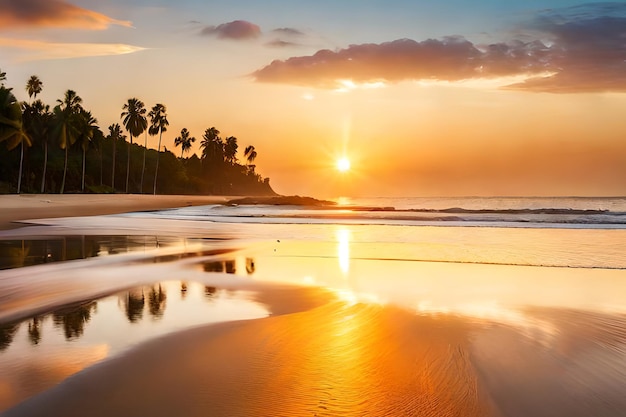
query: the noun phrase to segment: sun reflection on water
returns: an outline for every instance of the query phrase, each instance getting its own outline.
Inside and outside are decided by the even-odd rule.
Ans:
[[[337,230],[336,234],[337,246],[337,256],[339,261],[339,265],[342,272],[344,276],[348,275],[350,267],[350,248],[351,234],[349,229],[342,228]]]

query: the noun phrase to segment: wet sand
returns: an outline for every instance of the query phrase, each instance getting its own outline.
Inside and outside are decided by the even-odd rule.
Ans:
[[[164,416],[338,416],[342,415],[381,416],[417,415],[424,416],[476,416],[497,415],[486,393],[482,391],[469,357],[468,326],[456,318],[417,317],[399,309],[363,304],[352,305],[337,301],[303,312],[194,329],[145,344],[127,354],[90,368],[37,397],[7,412],[5,416],[132,416],[141,415]]]
[[[231,197],[219,196],[167,195],[98,194],[67,194],[63,195],[55,194],[24,194],[20,195],[0,195],[0,230],[24,226],[19,221],[34,219],[114,214],[127,212],[157,210],[169,208],[226,203]]]
[[[66,303],[89,299],[132,286],[175,277],[227,289],[249,291],[253,300],[266,307],[270,317],[199,326],[152,339],[111,357],[99,351],[63,374],[67,379],[23,401],[11,393],[11,386],[0,386],[0,398],[8,408],[2,416],[208,416],[406,416],[621,417],[626,409],[626,330],[623,302],[623,270],[528,267],[415,261],[417,244],[393,243],[341,241],[308,242],[271,239],[271,245],[253,249],[240,240],[230,254],[211,239],[204,243],[217,250],[214,255],[185,246],[178,257],[160,248],[158,253],[126,254],[0,272],[0,318],[23,317]],[[33,218],[51,217],[44,207],[57,203],[63,216],[165,208],[166,204],[225,202],[223,197],[189,197],[116,196],[107,203],[98,196],[68,196],[49,203],[29,197],[9,196],[0,203]],[[255,276],[218,273],[202,267],[202,262],[230,258],[255,259]],[[104,228],[132,224],[144,233],[162,222],[101,218],[94,220]],[[68,219],[60,228],[86,228],[84,219]],[[181,224],[173,221],[171,230],[184,235]],[[186,227],[199,228],[194,222],[185,222]],[[359,299],[356,294],[379,296]]]

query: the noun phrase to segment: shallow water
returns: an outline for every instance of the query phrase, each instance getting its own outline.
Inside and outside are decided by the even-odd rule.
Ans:
[[[0,271],[0,321],[4,323],[0,366],[3,370],[0,388],[6,407],[23,398],[31,398],[6,415],[207,415],[296,415],[623,416],[626,412],[626,290],[626,230],[597,228],[426,227],[390,224],[350,224],[326,220],[319,224],[249,223],[213,220],[180,220],[170,214],[147,213],[82,219],[54,219],[41,226],[1,232],[18,250],[37,239],[68,241],[90,242],[115,241],[117,249],[92,251],[95,256]]]

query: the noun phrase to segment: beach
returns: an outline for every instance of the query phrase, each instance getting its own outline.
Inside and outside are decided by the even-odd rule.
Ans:
[[[63,195],[55,194],[24,194],[20,195],[0,195],[0,230],[10,228],[19,227],[14,222],[31,219],[99,215],[136,211],[154,210],[197,205],[218,204],[228,201],[230,197],[216,196],[169,195],[96,194],[67,194]]]
[[[81,196],[3,196],[3,222],[12,226],[0,232],[0,243],[22,263],[43,249],[50,261],[0,270],[0,321],[2,328],[0,355],[0,410],[7,416],[139,415],[298,416],[621,416],[626,410],[626,361],[626,289],[623,229],[595,227],[541,226],[511,227],[509,223],[496,227],[423,224],[423,218],[398,220],[396,213],[319,213],[298,208],[202,206],[226,202],[227,197]],[[20,229],[10,220],[33,220]]]

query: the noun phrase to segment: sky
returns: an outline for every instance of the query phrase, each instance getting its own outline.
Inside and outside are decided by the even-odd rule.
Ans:
[[[326,197],[351,196],[626,196],[626,3],[553,0],[504,1],[352,0],[333,1],[271,0],[261,2],[250,0],[0,0],[0,67],[19,100],[29,100],[24,86],[32,74],[44,81],[40,99],[51,105],[69,89],[75,90],[106,133],[108,125],[119,122],[123,104],[134,96],[151,108],[156,102],[166,105],[170,127],[163,137],[165,147],[180,156],[173,139],[186,127],[197,140],[192,151],[200,155],[199,142],[206,129],[215,126],[223,136],[237,136],[242,160],[245,146],[255,145],[257,171],[280,193]],[[351,161],[351,170],[339,173],[335,162],[343,156]],[[156,149],[158,137],[149,137],[148,146]]]

